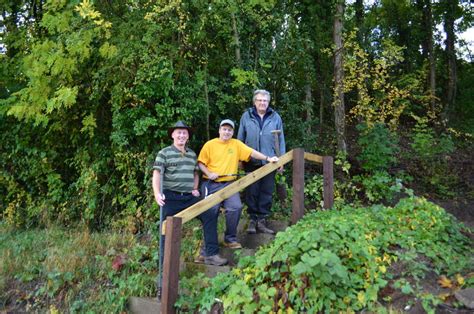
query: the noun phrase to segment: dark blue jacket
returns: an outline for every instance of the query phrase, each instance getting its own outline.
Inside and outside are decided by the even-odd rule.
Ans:
[[[276,156],[275,142],[274,135],[270,131],[277,130],[281,130],[279,137],[279,143],[281,156],[286,153],[286,148],[283,129],[283,123],[281,117],[276,111],[270,108],[268,109],[266,118],[265,119],[261,128],[259,122],[253,113],[254,107],[251,107],[244,112],[240,120],[237,138],[247,145],[269,157]],[[265,161],[256,160],[252,158],[252,163],[256,165],[265,164]]]

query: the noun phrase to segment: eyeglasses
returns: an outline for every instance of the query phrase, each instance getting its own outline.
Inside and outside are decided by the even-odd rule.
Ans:
[[[267,99],[256,99],[256,102],[269,102],[269,100]]]

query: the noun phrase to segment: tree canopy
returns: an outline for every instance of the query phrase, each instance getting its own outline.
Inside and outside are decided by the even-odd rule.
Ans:
[[[96,0],[1,0],[0,36],[0,143],[0,196],[3,219],[14,225],[27,226],[57,222],[68,225],[80,221],[94,227],[112,224],[141,226],[146,219],[157,217],[150,187],[150,166],[158,150],[171,143],[165,130],[178,120],[184,120],[198,130],[189,145],[198,152],[205,140],[216,136],[218,122],[223,118],[239,119],[244,109],[251,106],[252,90],[263,87],[272,93],[272,104],[283,117],[288,145],[335,155],[337,150],[338,122],[335,117],[349,124],[385,125],[395,132],[403,125],[411,126],[423,118],[433,128],[455,126],[455,130],[473,134],[474,110],[471,87],[474,76],[472,55],[460,55],[469,44],[459,39],[459,34],[472,26],[473,20],[468,1],[444,0],[380,1],[238,0],[192,1],[186,0],[156,1],[134,0],[118,1]],[[335,49],[334,20],[341,17],[343,47]],[[346,109],[336,115],[335,90],[342,90]],[[343,76],[336,80],[334,56],[341,51]]]

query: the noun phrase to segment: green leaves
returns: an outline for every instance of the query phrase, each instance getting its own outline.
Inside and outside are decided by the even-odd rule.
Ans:
[[[318,312],[357,311],[366,308],[370,311],[376,303],[380,289],[388,284],[388,278],[401,275],[389,273],[391,264],[395,261],[414,265],[421,253],[442,272],[452,268],[446,260],[440,260],[441,255],[447,255],[450,261],[464,261],[456,266],[457,271],[466,267],[471,255],[468,240],[457,231],[452,235],[446,231],[455,226],[442,209],[423,199],[409,198],[401,200],[395,207],[374,206],[369,208],[356,208],[348,206],[340,211],[315,212],[308,214],[297,224],[278,234],[272,244],[257,252],[254,263],[248,261],[240,268],[234,269],[230,275],[221,275],[217,281],[211,280],[215,297],[223,300],[226,312],[245,312],[250,309],[254,312],[284,311],[290,309],[296,312]],[[404,293],[416,293],[414,286],[404,279],[395,282],[393,287],[399,289]],[[409,270],[415,278],[423,268],[421,266]],[[455,252],[449,247],[455,247],[465,252],[461,254]],[[400,251],[392,251],[397,247],[402,247]]]

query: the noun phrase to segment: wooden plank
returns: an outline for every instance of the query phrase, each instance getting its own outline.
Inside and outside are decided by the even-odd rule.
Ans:
[[[175,217],[179,217],[183,219],[183,224],[209,209],[213,206],[222,202],[234,194],[242,190],[253,183],[291,161],[293,158],[293,151],[290,151],[280,157],[278,163],[269,163],[231,184],[221,190],[202,200],[188,208],[175,215]],[[162,229],[164,234],[166,228],[165,223]]]
[[[307,152],[304,152],[304,158],[305,160],[313,162],[322,164],[323,162],[323,156],[322,156]]]
[[[329,156],[324,156],[323,159],[323,196],[324,206],[323,204],[324,209],[329,209],[333,207],[334,201],[334,191],[333,168],[333,157]]]
[[[293,207],[291,219],[291,223],[294,224],[303,217],[304,213],[304,166],[305,162],[304,155],[304,149],[298,148],[293,150],[293,198],[292,207]]]
[[[163,270],[163,281],[161,305],[161,313],[168,314],[172,314],[176,312],[174,305],[178,297],[179,279],[180,252],[182,227],[182,218],[172,216],[167,218],[167,224],[169,227],[166,233],[165,244]]]

